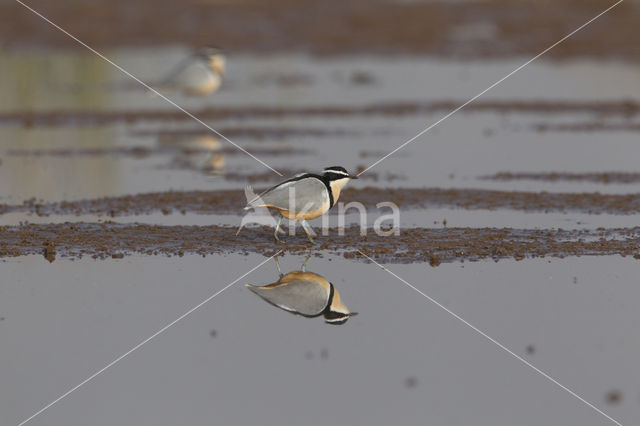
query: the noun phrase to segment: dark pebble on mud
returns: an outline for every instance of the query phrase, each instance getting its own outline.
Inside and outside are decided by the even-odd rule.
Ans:
[[[418,381],[416,377],[414,376],[410,376],[406,378],[404,383],[406,388],[411,389],[416,388],[418,383]]]
[[[375,78],[371,73],[364,71],[354,71],[351,75],[350,80],[352,84],[357,85],[369,85],[375,82]]]
[[[611,405],[615,405],[619,404],[622,400],[623,396],[622,397],[622,392],[618,390],[610,390],[606,395],[605,399],[607,403]]]

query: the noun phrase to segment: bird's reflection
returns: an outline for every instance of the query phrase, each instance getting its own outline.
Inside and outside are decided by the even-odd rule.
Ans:
[[[310,318],[323,316],[327,324],[344,324],[352,316],[357,315],[357,312],[351,312],[342,301],[339,293],[335,286],[320,274],[306,271],[306,265],[310,258],[311,252],[305,260],[300,270],[282,274],[277,257],[274,257],[279,275],[279,281],[265,286],[246,285],[250,290],[272,305],[294,314]]]
[[[167,133],[158,135],[157,144],[160,148],[167,150],[175,150],[179,152],[179,155],[173,159],[172,164],[182,168],[199,170],[207,174],[220,174],[224,172],[226,162],[224,153],[221,150],[221,141],[217,138],[209,134],[171,133]]]

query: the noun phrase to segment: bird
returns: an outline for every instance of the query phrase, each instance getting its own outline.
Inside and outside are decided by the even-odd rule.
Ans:
[[[278,235],[283,217],[296,222],[300,222],[310,242],[314,243],[312,236],[313,231],[307,221],[321,216],[334,206],[340,195],[341,191],[350,180],[358,179],[358,175],[352,175],[344,168],[340,166],[326,167],[321,174],[307,173],[301,173],[268,189],[249,202],[244,210],[262,207],[277,211],[279,215],[274,234],[276,241],[280,241]]]
[[[162,90],[171,90],[180,91],[184,94],[190,96],[201,96],[215,92],[220,87],[226,67],[226,58],[221,49],[212,47],[205,47],[197,50],[190,56],[186,58],[180,63],[159,83],[158,87]]]
[[[350,317],[357,315],[357,312],[351,312],[342,301],[336,287],[320,274],[306,271],[306,264],[312,254],[309,254],[299,271],[293,271],[282,275],[277,257],[274,257],[280,278],[274,283],[264,286],[257,286],[250,284],[244,284],[248,289],[272,305],[291,313],[310,318],[323,316],[326,323],[337,325],[346,323]]]

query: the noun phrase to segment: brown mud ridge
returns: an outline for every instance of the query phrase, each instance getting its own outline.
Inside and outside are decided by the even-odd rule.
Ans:
[[[279,249],[294,253],[303,253],[311,249],[339,253],[345,257],[363,259],[358,249],[380,262],[401,263],[424,262],[436,266],[443,262],[488,259],[554,257],[593,255],[624,255],[640,259],[640,228],[607,229],[570,231],[556,230],[499,229],[493,228],[478,229],[462,228],[429,229],[425,228],[403,229],[399,236],[379,236],[372,232],[362,237],[357,226],[346,228],[344,236],[337,236],[336,230],[331,230],[329,236],[319,236],[313,245],[302,235],[283,237],[283,242],[275,243],[271,228],[266,227],[245,229],[240,237],[236,237],[236,228],[225,226],[168,226],[133,224],[118,224],[109,222],[100,224],[92,223],[37,224],[1,227],[0,257],[12,257],[26,255],[41,255],[51,262],[58,256],[73,258],[88,256],[98,259],[119,258],[134,254],[176,256],[188,254],[207,255],[233,253],[246,254],[250,253],[273,254]]]
[[[348,188],[343,191],[340,198],[342,202],[358,201],[368,208],[375,209],[378,202],[392,201],[402,209],[444,207],[450,207],[468,209],[510,209],[526,211],[555,212],[575,211],[593,214],[640,214],[640,194],[563,193],[494,191],[477,189],[451,189],[429,188],[419,189],[366,187],[364,188]],[[27,212],[41,216],[56,215],[84,215],[115,216],[148,214],[160,211],[167,215],[173,212],[208,214],[243,214],[242,208],[247,204],[243,190],[202,191],[171,191],[156,193],[149,193],[75,201],[65,201],[49,203],[31,199],[17,205],[0,204],[0,214],[14,212]]]
[[[261,126],[259,127],[255,126],[245,127],[222,127],[215,129],[228,138],[249,138],[253,140],[275,139],[280,140],[285,139],[309,137],[324,137],[347,136],[352,136],[356,133],[352,131],[332,129],[312,128],[271,127]],[[163,130],[140,130],[132,132],[134,136],[168,138],[174,137],[177,139],[185,137],[214,136],[210,130],[199,128],[201,129]]]
[[[215,149],[181,147],[178,143],[174,148],[137,146],[127,147],[93,148],[67,148],[55,149],[19,150],[11,150],[7,151],[7,156],[50,157],[67,157],[90,156],[111,156],[141,158],[145,158],[154,155],[169,155],[178,153],[186,155],[201,154],[247,155],[239,149],[231,146]],[[306,149],[287,147],[252,147],[249,151],[255,155],[267,156],[290,155],[303,155],[308,154],[312,151]]]
[[[465,100],[445,100],[426,103],[413,102],[381,103],[359,106],[337,106],[333,105],[306,107],[209,107],[191,111],[201,119],[213,120],[236,119],[258,119],[292,117],[325,116],[347,117],[376,115],[381,116],[399,116],[429,114],[440,112],[446,113],[460,106]],[[141,121],[167,121],[190,120],[192,119],[181,111],[171,110],[94,111],[79,110],[75,111],[32,111],[0,113],[0,124],[15,124],[27,127],[36,126],[61,126],[102,125],[116,123],[135,123]],[[495,101],[476,101],[466,106],[463,111],[469,113],[498,113],[502,114],[521,113],[546,115],[564,113],[579,113],[596,114],[601,116],[612,115],[631,117],[640,114],[640,103],[632,100],[610,101]],[[239,128],[231,128],[232,132],[240,132]]]
[[[508,55],[533,56],[615,3],[598,0],[566,0],[559,2],[534,0],[514,1],[496,0],[451,2],[447,1],[389,1],[372,3],[367,0],[317,2],[309,0],[272,0],[268,2],[256,0],[222,1],[188,0],[178,2],[171,0],[141,0],[134,2],[123,0],[67,0],[60,2],[45,0],[30,0],[29,5],[89,45],[96,47],[175,44],[198,46],[215,44],[234,52],[302,51],[325,54],[368,53],[419,53],[458,58],[498,57]],[[640,4],[627,0],[588,27],[548,52],[548,56],[557,58],[582,57],[639,59],[637,23],[640,19]],[[0,30],[0,38],[8,48],[18,48],[26,44],[51,46],[78,47],[72,40],[15,2],[0,2],[0,16],[4,17]]]
[[[550,182],[563,181],[592,182],[606,184],[628,184],[640,182],[640,172],[631,172],[627,173],[623,172],[582,173],[551,172],[547,173],[518,172],[499,172],[499,173],[478,177],[482,180],[508,181],[523,180],[548,181]]]
[[[640,123],[614,123],[592,122],[586,122],[582,123],[574,123],[554,124],[540,123],[533,126],[536,131],[541,132],[553,131],[558,132],[611,132],[615,131],[636,132],[640,131]]]

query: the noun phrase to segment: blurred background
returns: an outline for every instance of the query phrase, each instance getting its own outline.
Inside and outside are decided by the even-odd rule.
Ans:
[[[229,236],[239,223],[245,184],[263,188],[282,178],[17,2],[0,0],[0,346],[0,424],[16,424],[265,258],[254,248],[271,248],[270,231],[243,230],[247,251]],[[342,201],[403,201],[402,231],[421,228],[464,244],[466,230],[540,233],[574,232],[572,239],[529,245],[530,253],[486,249],[499,237],[478,246],[483,256],[442,248],[443,263],[427,251],[415,260],[394,252],[386,258],[393,270],[624,424],[637,424],[640,414],[638,279],[640,194],[640,1],[625,1],[350,184]],[[360,171],[609,7],[614,0],[357,0],[335,1],[279,0],[91,0],[25,0],[27,5],[285,175],[337,165]],[[32,424],[373,424],[576,425],[613,423],[500,350],[374,266],[330,250],[329,237],[307,267],[340,287],[341,298],[359,315],[338,328],[278,311],[251,294],[241,283],[132,356],[35,419]],[[622,249],[596,257],[569,245],[595,243],[602,238],[620,242]],[[271,262],[245,278],[256,285],[274,282],[278,277]],[[299,267],[305,256],[299,251],[282,259],[284,273]],[[127,241],[160,234],[161,243],[132,248]],[[88,241],[106,228],[114,237]],[[551,247],[558,250],[552,258],[537,257]]]

